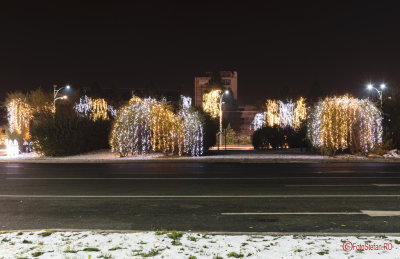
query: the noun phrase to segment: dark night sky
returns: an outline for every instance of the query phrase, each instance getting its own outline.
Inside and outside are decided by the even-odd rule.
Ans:
[[[385,1],[298,1],[291,3],[287,1],[265,1],[261,3],[249,1],[236,2],[232,1],[190,1],[186,0],[145,3],[136,1],[100,3],[92,2],[53,1],[49,2],[32,1],[19,5],[1,3],[0,12],[0,86],[2,94],[13,89],[29,89],[40,85],[50,89],[53,83],[62,84],[68,82],[77,87],[87,86],[97,81],[102,87],[135,87],[142,88],[152,82],[160,88],[175,89],[183,85],[186,92],[192,90],[194,74],[221,69],[236,69],[239,74],[239,94],[241,103],[251,103],[255,98],[264,100],[286,86],[304,94],[315,81],[328,91],[342,91],[346,89],[359,96],[363,95],[365,83],[371,80],[379,82],[384,79],[390,86],[397,86],[400,81],[400,23],[399,8]]]

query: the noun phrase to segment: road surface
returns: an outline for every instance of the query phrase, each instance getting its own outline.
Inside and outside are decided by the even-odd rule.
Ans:
[[[88,164],[58,164],[0,163],[0,230],[33,229],[94,229],[117,230],[172,230],[214,232],[304,232],[337,233],[400,233],[400,165],[372,163],[303,164],[177,163]]]

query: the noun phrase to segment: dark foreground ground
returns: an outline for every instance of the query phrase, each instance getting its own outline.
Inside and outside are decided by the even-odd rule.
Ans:
[[[0,167],[0,230],[64,228],[69,229],[155,230],[165,229],[176,230],[239,232],[304,232],[357,233],[361,232],[400,233],[400,216],[387,216],[387,210],[394,215],[400,214],[400,165],[375,163],[301,164],[167,163],[101,164],[32,164],[2,163]],[[368,211],[377,212],[384,216],[371,216]]]

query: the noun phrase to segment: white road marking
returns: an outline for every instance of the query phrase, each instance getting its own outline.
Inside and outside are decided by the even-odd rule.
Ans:
[[[240,212],[238,213],[221,213],[221,215],[358,215],[363,214],[365,213],[359,212]]]
[[[359,212],[237,212],[221,213],[221,215],[228,215],[226,216],[233,215],[231,216],[238,215],[361,215],[361,214],[370,216],[371,217],[392,216],[400,216],[400,211],[382,211],[366,210],[362,210]]]
[[[331,184],[333,185],[327,184],[323,185],[325,184],[306,185],[302,185],[299,184],[295,185],[285,185],[285,187],[352,187],[371,186],[376,184],[361,184],[357,185],[341,184]]]
[[[361,212],[367,215],[372,217],[387,216],[400,216],[400,211],[382,211],[366,210],[361,210]]]
[[[400,187],[400,184],[372,184],[379,187]]]
[[[400,195],[395,194],[375,195],[357,195],[359,194],[351,195],[353,194],[345,195],[40,195],[18,194],[1,194],[0,198],[366,198],[370,197],[385,198],[400,198]]]
[[[174,180],[264,180],[287,179],[383,179],[381,178],[388,179],[400,179],[400,177],[322,177],[324,176],[318,177],[292,177],[249,177],[245,178],[237,177],[115,177],[117,178],[109,177],[81,177],[77,178],[75,177],[11,177],[5,178],[8,180],[114,180]]]

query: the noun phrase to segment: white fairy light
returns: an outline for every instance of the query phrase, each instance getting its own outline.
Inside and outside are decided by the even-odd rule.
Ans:
[[[294,103],[290,100],[286,103],[279,101],[279,115],[280,127],[284,128],[285,127],[293,127],[294,115]]]
[[[84,95],[84,96],[80,98],[80,102],[75,104],[74,108],[76,113],[80,116],[83,117],[90,118],[91,116],[91,111],[92,107],[91,100],[88,96]]]
[[[75,104],[74,107],[75,112],[79,115],[79,116],[84,117],[91,119],[95,121],[98,119],[102,119],[107,120],[109,119],[109,114],[112,118],[116,116],[116,111],[112,106],[107,104],[107,103],[104,99],[100,98],[96,99],[89,98],[90,97],[86,96],[86,95],[80,98],[80,102]]]
[[[181,99],[182,107],[181,111],[179,113],[183,120],[184,130],[184,152],[193,156],[198,156],[203,154],[203,128],[199,113],[196,111],[191,110],[192,98],[181,95]]]
[[[255,115],[253,120],[250,126],[250,131],[253,127],[254,132],[255,131],[264,127],[266,122],[265,123],[266,112],[262,113],[258,113]]]
[[[7,155],[9,157],[17,157],[19,154],[19,146],[17,140],[13,140],[9,139],[7,141],[6,139]]]

